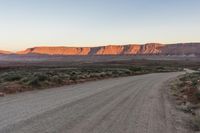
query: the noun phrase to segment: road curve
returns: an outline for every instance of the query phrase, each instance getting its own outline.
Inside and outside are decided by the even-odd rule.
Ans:
[[[27,92],[19,94],[6,96],[7,97],[0,98],[0,133],[178,133],[176,132],[185,133],[189,132],[179,127],[177,128],[174,123],[174,118],[169,104],[165,96],[165,93],[163,85],[167,80],[182,74],[181,72],[174,72],[172,73],[164,73],[150,74],[138,76],[109,79],[68,86],[57,88],[38,91]]]

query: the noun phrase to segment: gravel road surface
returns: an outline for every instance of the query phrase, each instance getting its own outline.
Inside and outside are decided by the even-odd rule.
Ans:
[[[178,116],[175,117],[174,111],[167,97],[166,92],[165,83],[170,79],[172,79],[181,74],[184,74],[181,72],[174,72],[172,73],[164,73],[150,74],[130,77],[126,77],[89,82],[76,85],[65,86],[60,88],[48,89],[40,91],[34,91],[11,95],[0,98],[0,133],[190,133],[186,129],[176,122]]]

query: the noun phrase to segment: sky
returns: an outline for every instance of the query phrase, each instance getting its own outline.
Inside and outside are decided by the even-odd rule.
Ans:
[[[95,46],[115,44],[143,44],[149,42],[167,43],[192,42],[200,42],[200,0],[0,0],[0,50],[6,50],[15,51],[31,47],[38,46]]]

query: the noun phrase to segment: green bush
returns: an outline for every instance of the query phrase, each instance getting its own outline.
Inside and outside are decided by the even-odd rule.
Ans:
[[[197,90],[196,96],[200,101],[200,90]]]
[[[22,78],[19,74],[15,73],[8,73],[4,75],[3,76],[4,81],[16,81],[21,79]]]
[[[72,75],[71,77],[70,75],[70,80],[76,81],[78,78],[76,75]]]
[[[129,70],[134,72],[141,71],[142,71],[142,68],[140,67],[133,67],[129,68]]]
[[[47,80],[48,80],[48,76],[44,73],[34,73],[36,74],[32,74],[34,75],[30,77],[27,84],[33,86],[40,86],[41,82],[43,82]]]
[[[51,76],[51,81],[53,81],[55,83],[62,83],[63,82],[62,78],[56,75],[52,77]]]
[[[192,86],[195,87],[197,86],[198,82],[195,80],[192,81]]]
[[[44,81],[48,79],[48,76],[44,74],[40,73],[36,73],[35,75],[34,73],[34,77],[35,77],[40,81]]]
[[[40,82],[38,78],[37,77],[33,77],[33,78],[29,80],[27,84],[33,86],[39,86],[40,84]]]
[[[22,83],[26,83],[30,80],[29,77],[25,77],[20,80],[21,82]]]
[[[155,69],[164,70],[165,68],[161,66],[160,66]]]
[[[123,73],[127,75],[130,75],[132,72],[129,70],[124,70]]]
[[[192,119],[190,123],[193,130],[196,131],[200,131],[200,116],[196,115],[198,116],[196,116]]]

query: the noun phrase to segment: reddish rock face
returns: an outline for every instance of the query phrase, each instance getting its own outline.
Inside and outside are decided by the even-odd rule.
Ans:
[[[119,55],[123,54],[124,48],[124,46],[116,45],[111,45],[102,47],[97,51],[96,55]]]
[[[11,54],[11,52],[2,50],[0,50],[0,54]]]
[[[83,47],[77,48],[79,47],[40,47],[30,48],[24,51],[20,51],[16,53],[19,54],[40,54],[57,55],[88,55],[92,53],[92,55],[121,55],[128,54],[126,55],[137,54],[156,54],[161,52],[160,49],[163,45],[159,44],[148,44],[144,45],[111,45],[95,48]]]
[[[141,45],[137,45],[133,44],[127,45],[112,45],[97,47],[37,47],[26,49],[27,50],[17,52],[16,54],[38,54],[57,55],[138,55],[136,54],[143,55],[150,55],[154,54],[165,55],[200,55],[200,43],[196,43],[174,44],[170,44],[166,45],[155,43],[147,43],[149,44]],[[5,54],[10,54],[10,52],[2,51],[0,51],[0,53]]]
[[[141,54],[158,54],[162,52],[162,47],[163,49],[165,45],[152,43],[147,44],[143,45],[141,47]]]
[[[30,48],[24,51],[20,51],[16,53],[19,54],[41,54],[56,55],[88,55],[91,49],[92,48],[83,48],[67,47],[36,47],[34,48]]]
[[[134,54],[140,54],[141,49],[141,45],[129,45],[127,46],[126,47],[126,48],[124,52],[124,54],[131,54],[129,55]]]

